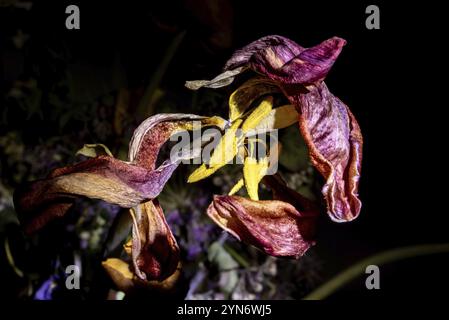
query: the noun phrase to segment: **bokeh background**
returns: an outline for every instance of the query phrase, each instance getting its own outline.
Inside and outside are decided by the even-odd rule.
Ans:
[[[236,169],[232,168],[194,185],[186,185],[186,178],[192,169],[188,166],[179,168],[159,199],[181,248],[184,271],[176,291],[168,295],[182,299],[300,299],[347,267],[374,253],[406,245],[444,242],[447,238],[446,223],[435,205],[441,198],[422,196],[421,190],[435,187],[418,181],[405,194],[403,185],[412,183],[404,177],[433,175],[432,169],[418,162],[426,153],[418,132],[393,131],[402,121],[407,123],[409,110],[400,97],[420,88],[408,88],[408,92],[397,88],[401,73],[416,62],[414,55],[404,54],[399,46],[407,42],[408,29],[396,19],[402,13],[381,2],[381,30],[366,30],[365,25],[367,2],[339,2],[277,0],[273,2],[217,0],[146,1],[142,3],[89,1],[46,3],[29,0],[0,0],[0,295],[12,299],[97,300],[121,298],[99,264],[105,257],[118,254],[130,228],[127,211],[98,201],[80,200],[67,217],[53,223],[36,236],[26,237],[22,234],[12,203],[13,189],[23,182],[43,177],[52,169],[82,160],[76,153],[85,143],[104,143],[118,158],[125,159],[130,136],[139,123],[148,116],[163,112],[179,112],[226,116],[229,89],[190,91],[184,87],[185,80],[208,79],[216,75],[233,51],[265,35],[276,34],[285,36],[308,48],[332,36],[344,37],[348,42],[326,81],[331,91],[348,104],[359,121],[365,140],[363,171],[360,194],[364,207],[358,220],[345,224],[335,224],[323,213],[319,223],[317,244],[299,261],[269,257],[221,232],[204,214],[213,194],[225,194],[233,184]],[[446,255],[435,255],[392,263],[381,267],[381,290],[366,290],[364,275],[341,288],[332,298],[385,297],[432,295],[435,288],[448,286]],[[311,198],[320,201],[320,188],[323,182],[308,162],[307,152],[296,127],[290,127],[280,134],[284,149],[279,169],[291,186]],[[64,286],[64,268],[70,264],[78,264],[82,270],[81,290],[67,290]],[[81,30],[65,29],[65,7],[70,4],[79,4],[81,16]],[[163,293],[145,292],[140,297],[159,296]],[[411,170],[407,161],[414,163]]]

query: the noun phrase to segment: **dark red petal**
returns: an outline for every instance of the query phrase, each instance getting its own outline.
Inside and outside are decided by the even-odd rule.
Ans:
[[[298,258],[304,254],[314,243],[313,238],[314,228],[316,215],[306,214],[301,213],[292,205],[283,201],[271,200],[255,201],[236,196],[215,196],[213,201],[209,207],[207,213],[220,227],[229,232],[243,242],[253,245],[268,254],[275,256],[293,257]]]
[[[157,200],[153,200],[141,204],[132,210],[133,222],[132,258],[136,275],[142,280],[156,280],[161,281],[172,275],[176,271],[179,261],[179,249],[176,241],[171,231],[166,222],[164,214]]]

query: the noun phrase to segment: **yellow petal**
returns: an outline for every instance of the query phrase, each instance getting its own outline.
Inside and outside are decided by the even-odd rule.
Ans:
[[[236,90],[232,93],[229,99],[229,119],[233,121],[241,117],[256,99],[263,95],[268,94],[279,92],[279,88],[272,83],[266,79],[260,78],[254,78],[249,80],[242,85]]]
[[[127,293],[135,289],[140,288],[150,288],[158,290],[169,290],[173,288],[179,278],[180,274],[181,267],[181,263],[179,263],[174,273],[164,280],[162,281],[153,280],[151,281],[147,281],[138,279],[135,274],[131,270],[130,265],[124,261],[120,259],[114,258],[109,258],[101,263],[103,267],[116,285],[118,289]]]
[[[244,185],[244,180],[242,177],[231,190],[228,195],[233,195],[239,191]]]
[[[105,261],[101,262],[103,267],[109,275],[118,288],[122,291],[127,292],[132,289],[135,285],[135,280],[134,282],[135,277],[129,267],[129,264],[120,259],[114,258],[110,258]]]
[[[263,100],[262,101],[246,119],[242,125],[242,130],[244,134],[253,129],[266,117],[269,115],[272,110],[273,104],[273,99],[272,97],[268,97]]]
[[[188,178],[188,183],[193,183],[201,180],[211,175],[223,166],[207,167],[206,164],[203,164],[195,170]]]
[[[190,130],[201,129],[199,128],[204,127],[215,126],[221,128],[219,129],[224,129],[226,125],[227,121],[222,118],[218,116],[214,116],[210,117],[207,117],[197,120],[183,122],[179,124],[178,129],[179,131],[184,130]],[[200,124],[199,125],[198,127],[193,126],[196,124]]]
[[[259,160],[259,161],[252,157],[247,157],[244,162],[243,173],[245,186],[247,190],[249,197],[253,200],[259,200],[258,193],[258,187],[259,183],[266,173],[269,166],[269,162],[267,156]]]
[[[237,131],[241,124],[243,120],[237,119],[226,132],[214,150],[210,158],[209,165],[210,167],[223,166],[230,162],[236,155],[238,151],[238,144],[239,140],[236,135]]]
[[[285,128],[293,124],[298,122],[299,113],[297,111],[294,105],[286,105],[284,106],[278,107],[274,109],[261,121],[259,123],[254,129],[255,131],[260,132],[266,131],[274,129],[280,129]]]

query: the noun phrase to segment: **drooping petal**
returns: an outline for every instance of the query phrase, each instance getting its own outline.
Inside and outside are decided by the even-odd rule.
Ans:
[[[250,68],[255,71],[266,76],[271,79],[285,85],[307,85],[316,83],[324,79],[336,60],[346,42],[345,40],[337,37],[333,37],[313,47],[304,50],[297,55],[288,60],[289,56],[281,55],[275,48],[268,47],[255,53],[250,60]]]
[[[63,216],[72,205],[77,197],[85,197],[102,200],[128,209],[147,199],[153,199],[158,195],[178,164],[169,162],[162,165],[156,170],[151,171],[116,159],[108,156],[101,156],[96,158],[86,160],[75,165],[57,169],[52,172],[47,179],[38,180],[16,189],[14,196],[15,208],[26,232],[32,232],[42,227],[54,218]]]
[[[152,280],[154,281],[145,281],[138,278],[132,271],[132,267],[126,262],[120,259],[116,258],[110,258],[105,261],[101,262],[103,267],[111,278],[119,290],[124,291],[126,294],[140,288],[149,289],[168,290],[172,288],[177,281],[179,277],[180,273],[180,264],[177,269],[171,276],[166,279],[162,281]]]
[[[153,170],[161,147],[171,136],[180,131],[185,130],[193,130],[193,126],[195,121],[202,126],[216,126],[223,129],[225,125],[225,120],[219,117],[206,117],[189,114],[159,114],[149,118],[142,122],[134,132],[129,147],[128,160],[141,167]]]
[[[214,88],[218,88],[226,86],[231,84],[234,80],[235,76],[243,72],[245,70],[244,66],[239,68],[236,68],[232,70],[227,70],[217,76],[211,80],[202,80],[186,81],[185,86],[192,90],[197,90],[202,87]]]
[[[101,200],[127,208],[131,208],[146,200],[154,199],[161,191],[163,187],[181,160],[195,157],[198,150],[178,155],[173,159],[166,160],[156,169],[155,167],[157,156],[161,147],[172,135],[180,130],[192,130],[192,121],[198,121],[205,126],[209,125],[224,126],[224,120],[218,117],[207,118],[194,115],[176,114],[165,114],[147,118],[136,130],[130,145],[130,162],[121,161],[109,156],[101,156],[81,162],[75,165],[56,169],[45,179],[35,181],[16,189],[14,196],[15,207],[26,231],[32,232],[40,228],[57,216],[63,216],[72,205],[76,197],[86,197]]]
[[[175,272],[179,262],[179,248],[175,239],[171,231],[166,222],[164,214],[157,200],[153,200],[141,204],[132,209],[133,223],[133,236],[131,250],[134,270],[138,278],[142,280],[156,280],[161,281],[172,275]]]
[[[240,240],[256,247],[268,254],[275,256],[293,257],[298,258],[304,254],[314,243],[313,236],[315,220],[316,215],[305,214],[299,211],[292,205],[286,202],[275,200],[268,200],[256,201],[237,196],[215,196],[207,211],[208,215],[222,228],[230,233]]]
[[[272,52],[267,52],[268,55],[272,55],[272,61],[278,60],[279,62],[275,64],[284,64],[305,50],[305,49],[290,39],[277,35],[270,35],[259,39],[236,51],[226,63],[224,69],[227,70],[232,70],[236,68],[248,65],[255,54],[262,52],[268,49]]]
[[[359,125],[347,106],[330,92],[323,83],[307,94],[298,96],[301,113],[299,120],[301,132],[309,149],[309,153],[313,164],[326,180],[322,191],[326,201],[329,215],[334,221],[343,222],[352,220],[358,216],[361,208],[361,203],[358,197],[358,186],[361,172],[362,152],[363,140]]]
[[[331,38],[313,47],[305,48],[291,40],[281,36],[274,35],[261,38],[235,52],[227,62],[224,68],[225,72],[218,77],[228,73],[232,74],[232,79],[244,70],[248,68],[276,82],[285,86],[290,85],[297,85],[306,86],[318,83],[324,79],[336,60],[346,42],[343,38],[335,37]],[[228,85],[233,81],[220,81],[219,86],[214,79],[209,81],[205,80],[191,81],[186,84],[188,88],[196,90],[202,87],[216,88]]]

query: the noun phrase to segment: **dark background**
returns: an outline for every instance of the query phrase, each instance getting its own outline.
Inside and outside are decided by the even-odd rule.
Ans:
[[[40,62],[39,72],[45,86],[51,84],[57,72],[57,66],[44,48],[65,47],[70,53],[69,61],[63,57],[58,64],[75,63],[92,73],[92,78],[100,70],[114,70],[117,55],[129,88],[139,88],[148,82],[174,36],[183,30],[187,32],[161,81],[163,86],[183,88],[185,80],[210,78],[218,73],[226,60],[234,50],[260,37],[271,34],[283,35],[307,47],[333,36],[343,37],[348,42],[326,81],[329,88],[349,106],[358,120],[363,133],[365,143],[360,194],[363,204],[361,215],[356,221],[345,224],[336,224],[323,217],[320,225],[317,251],[324,262],[325,279],[362,258],[383,250],[407,245],[444,242],[448,240],[445,213],[438,207],[446,198],[438,193],[444,191],[430,180],[444,164],[434,159],[434,149],[424,137],[421,115],[432,112],[432,104],[423,108],[420,93],[425,93],[433,81],[417,74],[440,58],[438,54],[425,56],[437,35],[423,32],[424,20],[411,18],[409,10],[417,8],[407,2],[394,7],[382,1],[365,2],[309,1],[276,0],[271,2],[249,1],[226,1],[217,13],[204,8],[205,1],[187,1],[150,1],[138,3],[122,2],[73,1],[69,3],[79,5],[81,14],[81,30],[67,30],[64,25],[66,1],[49,4],[35,3],[32,11],[12,15],[7,8],[0,8],[0,50],[3,59],[0,71],[0,91],[5,93],[12,82],[27,72],[27,59]],[[363,277],[355,281],[332,296],[337,298],[418,296],[431,296],[435,290],[449,286],[447,254],[428,257],[414,258],[381,267],[381,290],[366,291]],[[37,137],[51,134],[52,128],[45,116],[41,123],[22,121],[20,113],[0,130],[11,127],[20,128],[26,134]],[[17,30],[17,24],[27,33],[32,33],[28,51],[16,61],[8,60],[13,50],[6,39]],[[379,5],[381,15],[381,30],[367,30],[365,26],[365,7],[370,4]],[[78,99],[84,99],[82,92],[89,90],[85,84]],[[422,17],[426,16],[428,9],[420,8]]]

